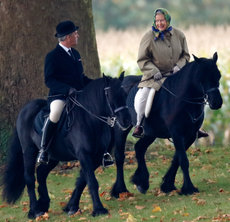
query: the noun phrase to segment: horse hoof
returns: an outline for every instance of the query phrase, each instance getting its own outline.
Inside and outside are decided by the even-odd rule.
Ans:
[[[93,217],[105,214],[108,214],[108,210],[106,208],[102,208],[102,209],[95,211],[93,211],[92,215]]]
[[[197,188],[193,187],[192,189],[187,189],[187,190],[182,188],[180,194],[183,195],[191,195],[195,193],[199,193],[199,190]]]
[[[161,186],[161,191],[164,193],[169,193],[175,190],[176,190],[178,189],[174,186],[169,187],[165,186]]]
[[[68,212],[67,214],[70,216],[76,214],[78,211],[80,215],[81,214],[82,214],[81,210],[78,208],[79,209],[73,208],[71,208]]]
[[[141,186],[137,186],[137,189],[140,193],[145,194],[146,192],[146,190],[142,189]]]
[[[39,217],[45,214],[45,212],[38,212],[40,213],[35,213],[35,218]]]
[[[68,213],[68,216],[74,215],[77,211],[70,210],[72,211],[68,211],[67,215]]]

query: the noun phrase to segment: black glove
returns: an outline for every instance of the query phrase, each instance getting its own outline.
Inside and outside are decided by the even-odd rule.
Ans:
[[[162,76],[160,72],[157,72],[154,76],[154,80],[158,80],[162,79]]]
[[[74,95],[76,92],[75,88],[71,87],[69,90],[68,95],[70,96],[74,96]]]

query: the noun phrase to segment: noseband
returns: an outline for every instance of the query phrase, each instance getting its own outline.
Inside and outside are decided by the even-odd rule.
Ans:
[[[206,94],[219,89],[218,87],[214,87],[206,91]]]

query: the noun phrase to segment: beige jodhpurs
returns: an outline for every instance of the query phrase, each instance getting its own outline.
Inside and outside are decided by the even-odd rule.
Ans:
[[[142,87],[144,88],[140,88],[136,94],[134,102],[134,107],[137,114],[137,124],[135,125],[139,126],[140,125],[142,120],[144,117],[145,113],[145,109],[148,96],[151,89],[152,88],[146,87]]]
[[[146,119],[149,116],[152,106],[153,99],[156,91],[155,90],[155,89],[148,87],[144,87],[139,89],[135,97],[134,105],[136,113],[137,113],[137,123],[136,125],[140,126],[143,119],[145,115]]]
[[[51,102],[50,107],[50,113],[49,117],[51,122],[56,123],[60,120],[61,115],[65,105],[65,101],[61,100],[55,100]]]

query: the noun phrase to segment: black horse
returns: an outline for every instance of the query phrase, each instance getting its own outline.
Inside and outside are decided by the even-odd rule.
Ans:
[[[38,217],[48,211],[50,200],[47,189],[46,180],[49,173],[60,161],[80,160],[81,168],[80,176],[77,180],[76,187],[68,204],[64,210],[70,215],[76,213],[79,209],[79,201],[82,193],[86,185],[88,185],[93,202],[94,209],[92,215],[105,214],[109,212],[103,207],[98,194],[98,184],[94,172],[102,163],[103,155],[108,145],[109,140],[107,127],[115,125],[114,127],[125,129],[131,125],[131,118],[128,110],[126,106],[126,95],[121,85],[124,75],[122,74],[119,79],[104,76],[93,81],[83,89],[84,91],[71,100],[78,105],[73,108],[72,112],[74,119],[72,126],[65,136],[60,132],[56,133],[50,145],[49,151],[50,160],[48,165],[39,165],[36,170],[37,176],[39,199],[37,200],[35,192],[35,172],[36,158],[40,147],[41,137],[34,129],[34,122],[35,118],[42,108],[47,104],[45,100],[39,99],[28,103],[20,112],[17,120],[15,133],[9,153],[9,157],[2,175],[1,184],[3,187],[2,197],[8,203],[13,203],[20,198],[26,185],[27,185],[30,202],[30,210],[28,216],[30,218]]]
[[[212,59],[194,57],[195,61],[189,63],[181,69],[178,73],[167,78],[159,91],[155,96],[149,117],[145,120],[144,127],[145,136],[138,141],[135,145],[135,150],[138,166],[130,181],[135,184],[141,193],[145,193],[149,187],[149,173],[147,169],[144,156],[149,145],[157,138],[172,138],[175,148],[175,154],[173,158],[172,163],[168,171],[164,177],[161,186],[161,190],[166,193],[170,192],[177,189],[174,184],[175,179],[178,168],[181,167],[183,172],[184,182],[180,192],[183,194],[191,194],[199,190],[192,184],[189,173],[189,162],[185,151],[192,145],[196,138],[197,132],[201,126],[204,118],[204,107],[207,102],[212,110],[221,108],[223,101],[219,91],[219,82],[221,75],[216,64],[217,58],[217,53],[215,53]],[[120,192],[127,192],[123,176],[123,161],[117,162],[117,179],[111,191],[111,196],[118,197]],[[132,93],[132,89],[134,85],[140,82],[142,76],[126,76],[122,84],[128,96]],[[125,137],[127,137],[128,131],[120,132],[120,141],[124,141],[120,148],[119,159],[124,160]],[[129,108],[133,121],[134,126],[136,122],[136,114],[133,108]]]

